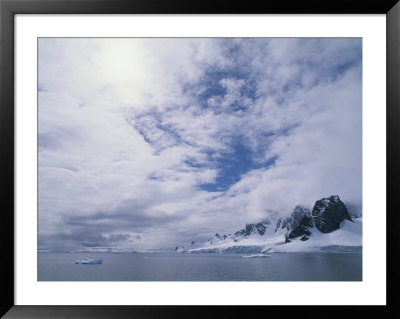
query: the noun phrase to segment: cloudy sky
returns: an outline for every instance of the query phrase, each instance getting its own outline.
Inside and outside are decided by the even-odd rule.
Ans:
[[[97,39],[41,38],[39,42],[38,111],[39,249],[74,250],[99,247],[127,250],[173,246],[177,243],[207,238],[216,233],[230,233],[242,228],[245,223],[256,222],[272,214],[287,215],[297,203],[311,207],[316,200],[336,193],[347,203],[362,205],[362,39],[290,39],[156,38]]]

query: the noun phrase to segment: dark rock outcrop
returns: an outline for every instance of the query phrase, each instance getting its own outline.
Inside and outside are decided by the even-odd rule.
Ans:
[[[235,236],[249,236],[252,234],[257,234],[264,235],[267,228],[270,224],[271,224],[269,220],[265,220],[261,222],[256,224],[246,224],[246,225],[245,229],[240,230],[235,233]]]
[[[344,203],[340,199],[336,194],[331,196],[317,201],[314,206],[312,212],[312,217],[314,221],[316,228],[323,233],[328,233],[335,230],[340,228],[341,222],[345,220],[352,220]]]
[[[313,227],[313,224],[311,216],[303,216],[298,226],[289,233],[288,237],[291,238],[295,238],[304,235],[310,236],[311,234],[310,230],[309,229]]]
[[[313,227],[313,223],[310,211],[306,208],[300,206],[296,206],[292,212],[290,217],[283,219],[279,219],[277,223],[275,231],[279,228],[286,229],[287,233],[286,232],[286,237],[292,239],[301,236],[306,235],[308,236],[312,234],[309,229]]]
[[[181,245],[183,244],[178,244],[175,248],[174,252],[180,252],[178,253],[185,252],[186,252],[186,250],[185,246]]]

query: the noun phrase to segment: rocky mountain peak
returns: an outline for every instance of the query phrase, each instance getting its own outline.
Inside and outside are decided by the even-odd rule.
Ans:
[[[258,223],[252,224],[246,224],[245,228],[239,231],[235,232],[235,235],[236,237],[241,236],[250,236],[251,234],[255,234],[264,235],[266,230],[271,223],[268,219],[264,219],[264,220]]]
[[[285,236],[288,238],[293,238],[306,235],[309,237],[310,233],[309,229],[313,227],[313,223],[311,214],[310,210],[304,207],[297,205],[293,210],[290,216],[283,219],[282,218],[278,220],[275,231],[277,231],[279,228],[287,230]]]
[[[184,247],[182,244],[178,244],[175,248],[176,249],[173,251],[181,253],[183,252],[187,252],[186,251],[185,245]]]
[[[334,230],[339,229],[342,221],[347,220],[353,221],[352,220],[346,207],[344,203],[340,199],[338,195],[332,195],[332,196],[318,200],[315,204],[312,211],[312,215],[316,228],[323,233],[328,233]]]
[[[264,238],[281,238],[281,244],[298,240],[302,241],[306,241],[312,238],[313,228],[315,227],[323,233],[328,233],[340,228],[341,224],[344,220],[352,221],[351,217],[345,205],[340,199],[338,195],[333,195],[316,201],[312,211],[306,207],[298,205],[294,207],[289,216],[279,218],[275,215],[271,215],[270,219],[265,219],[257,223],[252,223],[246,224],[244,228],[232,234],[224,235],[217,233],[211,237],[208,241],[200,243],[194,242],[184,246],[180,244],[175,247],[175,252],[201,251],[212,252],[218,252],[222,251],[227,252],[246,252],[248,251],[260,253],[265,247],[260,245]],[[249,239],[250,243],[253,238],[256,245],[247,245],[245,244]]]

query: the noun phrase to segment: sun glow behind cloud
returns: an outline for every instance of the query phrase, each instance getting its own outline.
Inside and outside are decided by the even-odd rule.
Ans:
[[[216,232],[232,232],[251,222],[267,217],[270,211],[287,215],[295,204],[312,205],[316,199],[338,193],[343,200],[361,205],[361,39],[144,39],[39,39],[39,248],[76,250],[88,247],[107,247],[124,250],[169,246],[178,242],[207,237]]]

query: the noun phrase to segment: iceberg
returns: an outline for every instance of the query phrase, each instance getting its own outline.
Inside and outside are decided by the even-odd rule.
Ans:
[[[95,259],[85,258],[83,259],[77,260],[73,263],[78,264],[102,264],[102,259]]]
[[[271,255],[261,254],[257,254],[253,255],[246,255],[240,256],[243,258],[267,258],[271,257]]]

